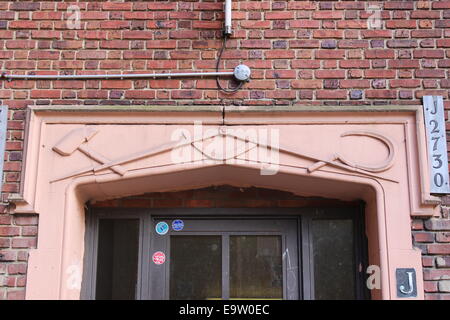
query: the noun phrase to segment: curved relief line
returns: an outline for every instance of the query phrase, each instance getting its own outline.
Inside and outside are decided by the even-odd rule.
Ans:
[[[363,165],[352,162],[342,156],[338,153],[335,154],[336,159],[341,161],[343,163],[355,168],[371,172],[381,172],[386,170],[390,168],[394,164],[393,160],[395,151],[394,143],[388,138],[380,134],[374,132],[364,131],[349,131],[342,134],[341,133],[341,137],[354,136],[365,136],[373,138],[383,142],[388,149],[389,154],[387,158],[381,164],[373,166]]]
[[[231,150],[227,149],[226,150],[226,142],[225,138],[222,142],[222,146],[225,146],[224,150],[222,151],[225,151],[216,155],[215,155],[208,153],[204,150],[205,146],[200,147],[198,142],[195,142],[191,143],[192,147],[193,147],[203,155],[211,160],[222,161],[224,161],[239,157],[241,155],[252,150],[256,147],[259,146],[257,145],[259,144],[248,141],[254,145],[248,146],[245,145],[236,150],[233,148],[232,152],[228,152]],[[229,136],[234,137],[234,136],[222,134],[217,136]],[[205,139],[200,142],[205,142]],[[227,154],[231,154],[228,157]]]

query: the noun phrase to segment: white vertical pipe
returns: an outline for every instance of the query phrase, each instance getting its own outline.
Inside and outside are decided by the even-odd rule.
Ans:
[[[225,7],[224,30],[224,34],[227,35],[231,35],[232,33],[232,0],[225,0]]]

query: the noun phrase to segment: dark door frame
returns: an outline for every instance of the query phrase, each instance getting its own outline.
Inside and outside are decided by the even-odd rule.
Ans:
[[[207,220],[222,219],[249,219],[253,220],[284,219],[296,219],[298,233],[298,253],[299,279],[300,289],[298,298],[308,300],[314,299],[314,267],[312,242],[310,238],[311,222],[315,219],[352,219],[354,228],[355,286],[356,299],[370,299],[370,294],[365,284],[367,263],[367,239],[365,235],[364,210],[362,202],[360,206],[320,208],[313,207],[291,208],[166,208],[162,209],[140,208],[95,208],[89,207],[86,213],[85,254],[81,295],[81,299],[95,299],[96,269],[98,234],[98,219],[140,219],[140,242],[138,268],[137,299],[147,299],[151,297],[150,282],[150,263],[142,263],[146,261],[151,262],[151,232],[146,232],[154,229],[153,220],[163,218],[168,219],[183,218]]]
[[[289,263],[288,259],[282,259],[283,269],[283,299],[299,299],[299,288],[301,288],[301,280],[298,254],[297,221],[295,217],[284,216],[275,218],[269,217],[257,219],[248,216],[242,217],[238,220],[232,217],[212,218],[206,217],[183,217],[185,224],[183,231],[169,231],[168,236],[160,236],[152,231],[152,248],[151,252],[164,251],[169,258],[171,248],[170,249],[169,236],[196,235],[212,235],[221,236],[222,240],[222,299],[229,299],[229,268],[230,264],[229,255],[229,237],[235,235],[277,235],[282,237],[282,254],[291,250],[291,263],[292,269],[289,269]],[[150,280],[149,287],[151,287],[150,299],[169,299],[169,275],[171,262],[168,258],[164,265],[158,266],[150,263],[150,271],[149,276]],[[159,216],[153,218],[153,230],[157,222],[162,221],[170,222],[175,217]],[[293,273],[295,269],[295,275],[289,277],[288,273]],[[292,287],[292,291],[287,289]]]

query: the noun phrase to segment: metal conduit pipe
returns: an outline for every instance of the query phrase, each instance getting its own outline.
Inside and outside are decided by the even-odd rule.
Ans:
[[[24,80],[53,80],[68,79],[72,80],[81,79],[118,79],[141,78],[167,78],[190,77],[205,77],[228,76],[233,76],[234,72],[191,72],[187,73],[166,73],[132,74],[102,74],[94,75],[90,74],[82,75],[19,75],[2,73],[1,78],[9,80],[17,79]]]
[[[15,79],[20,80],[75,80],[98,79],[116,79],[151,78],[155,79],[162,78],[198,77],[210,77],[233,76],[239,82],[249,81],[251,73],[250,67],[241,64],[235,67],[234,71],[224,72],[200,72],[173,73],[169,72],[168,73],[132,74],[129,73],[125,74],[96,74],[74,75],[37,75],[33,74],[23,75],[8,74],[4,72],[0,75],[0,79],[6,79],[7,81],[11,81]],[[232,34],[232,0],[225,0],[224,11],[225,18],[224,25],[224,34],[225,38]]]
[[[58,80],[97,79],[119,79],[142,78],[151,78],[155,79],[160,78],[168,78],[191,77],[206,77],[229,76],[234,76],[237,81],[248,81],[250,76],[250,69],[244,65],[238,65],[233,71],[215,72],[199,72],[177,73],[160,73],[138,74],[102,74],[94,75],[90,74],[84,75],[19,75],[2,73],[0,78],[10,81],[14,79],[23,80]]]
[[[232,1],[230,0],[225,0],[224,17],[224,34],[227,36],[232,34]]]

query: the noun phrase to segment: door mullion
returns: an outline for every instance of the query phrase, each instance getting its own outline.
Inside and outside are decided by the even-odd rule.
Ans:
[[[302,279],[303,289],[303,300],[310,300],[314,299],[314,269],[312,241],[311,228],[311,217],[307,216],[301,217],[301,233],[302,263],[303,275]]]
[[[229,270],[230,266],[230,248],[229,244],[230,242],[230,238],[229,234],[226,234],[222,235],[222,299],[227,300],[230,298],[229,281],[230,274]]]

